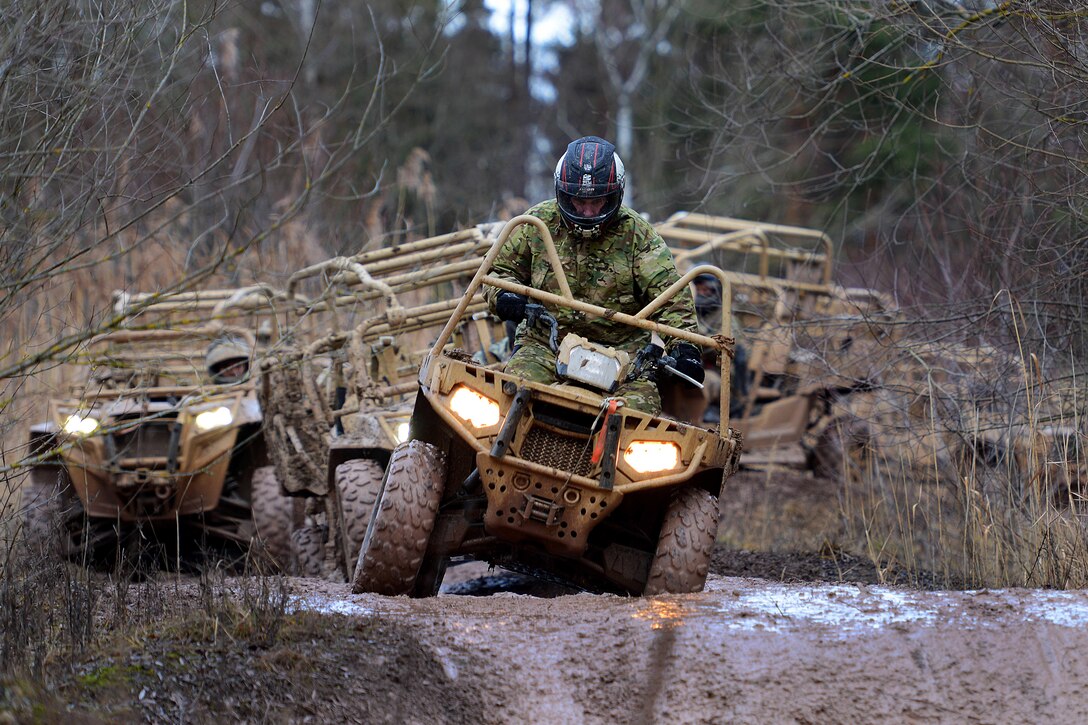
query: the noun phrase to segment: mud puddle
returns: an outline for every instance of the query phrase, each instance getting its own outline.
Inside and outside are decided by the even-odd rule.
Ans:
[[[711,576],[704,593],[646,598],[580,594],[534,596],[503,590],[486,574],[450,585],[436,598],[425,600],[350,594],[347,585],[300,582],[291,602],[301,609],[394,622],[427,648],[451,680],[477,690],[487,720],[613,722],[863,722],[917,720],[931,722],[1083,721],[1088,718],[1088,703],[1079,686],[1088,672],[1088,593],[1024,590],[929,592],[861,585],[782,584],[759,579]],[[478,595],[490,587],[498,593]]]

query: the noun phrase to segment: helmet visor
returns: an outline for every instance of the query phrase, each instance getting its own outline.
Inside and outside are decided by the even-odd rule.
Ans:
[[[590,174],[584,174],[585,178],[572,181],[565,181],[560,178],[556,178],[556,192],[570,196],[583,199],[599,198],[620,191],[620,186],[614,181],[602,183],[594,183]]]
[[[556,199],[564,215],[577,225],[586,228],[596,226],[611,218],[618,211],[622,198],[622,191],[614,191],[590,196],[574,195],[557,188]]]

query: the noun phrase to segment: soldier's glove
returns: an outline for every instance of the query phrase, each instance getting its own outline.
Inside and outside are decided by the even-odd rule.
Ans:
[[[503,291],[496,297],[495,306],[496,313],[500,319],[517,323],[525,319],[528,298],[523,295],[507,291]]]
[[[671,351],[672,356],[675,360],[675,367],[677,371],[701,383],[705,380],[705,372],[702,363],[700,348],[690,343],[682,342],[676,344]]]

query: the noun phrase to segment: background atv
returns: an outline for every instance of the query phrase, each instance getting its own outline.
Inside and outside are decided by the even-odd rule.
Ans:
[[[417,386],[416,374],[422,358],[450,316],[497,232],[494,224],[331,260],[296,272],[288,282],[288,296],[294,301],[296,318],[321,316],[327,334],[309,341],[295,338],[290,345],[282,346],[262,366],[261,396],[268,415],[272,457],[288,495],[307,499],[305,524],[291,536],[295,572],[310,576],[330,575],[337,571],[346,581],[351,571],[392,449],[405,439]],[[484,363],[501,360],[504,331],[487,313],[483,299],[478,296],[468,305],[466,322],[455,330],[452,345],[476,351]],[[308,296],[298,294],[309,283]]]
[[[744,434],[743,466],[784,465],[811,469],[829,460],[820,448],[823,432],[835,427],[842,402],[855,393],[869,390],[878,384],[890,363],[896,328],[897,309],[887,296],[874,290],[844,288],[832,283],[833,243],[827,235],[816,230],[681,212],[655,227],[673,250],[682,271],[701,259],[721,266],[732,287],[732,329],[744,351],[744,367],[735,373],[742,384],[734,387],[733,424]]]
[[[656,416],[623,407],[599,391],[567,384],[549,385],[531,383],[477,363],[445,346],[484,283],[523,294],[541,303],[566,308],[725,351],[729,343],[652,322],[648,317],[702,271],[719,272],[710,267],[698,267],[633,317],[572,299],[563,270],[553,261],[552,268],[563,294],[555,295],[495,278],[487,274],[503,243],[519,224],[536,225],[553,260],[558,259],[548,230],[536,217],[522,216],[510,221],[487,255],[454,313],[423,361],[409,441],[395,448],[355,568],[354,591],[433,596],[450,558],[475,558],[508,568],[561,579],[590,590],[636,593],[695,591],[703,587],[718,520],[717,500],[725,478],[734,471],[740,448],[739,437],[730,429],[714,430],[663,415]],[[614,358],[581,346],[586,364],[605,371]],[[723,387],[720,403],[725,416],[728,409],[728,386]]]
[[[739,394],[734,399],[734,424],[744,435],[743,466],[777,465],[811,469],[819,475],[850,476],[876,461],[898,461],[926,474],[940,469],[959,487],[966,471],[984,494],[1002,490],[1022,498],[1034,491],[1059,500],[1082,490],[1087,477],[1081,447],[1083,423],[1065,401],[1074,397],[1045,384],[1036,364],[979,342],[970,344],[906,319],[887,296],[873,289],[842,287],[832,282],[833,244],[828,236],[816,230],[696,214],[677,214],[656,227],[673,250],[681,270],[702,259],[726,267],[725,278],[731,282],[735,334],[747,349]]]
[[[217,386],[208,379],[205,356],[210,344],[226,338],[244,342],[251,354],[259,355],[269,329],[260,326],[268,311],[240,305],[236,289],[187,294],[154,302],[150,296],[116,295],[115,313],[132,315],[128,328],[94,338],[75,362],[80,380],[67,397],[50,400],[48,421],[31,427],[31,473],[22,495],[26,535],[32,543],[89,563],[134,565],[137,553],[154,553],[160,565],[196,565],[208,555],[237,559],[256,541],[277,566],[288,562],[290,529],[302,512],[282,494],[261,435],[262,417],[251,380]],[[193,326],[193,319],[220,321]]]

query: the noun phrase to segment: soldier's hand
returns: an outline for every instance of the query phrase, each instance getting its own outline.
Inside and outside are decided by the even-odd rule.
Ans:
[[[705,375],[699,348],[691,343],[682,342],[676,344],[671,351],[676,363],[676,370],[701,383],[704,381]]]
[[[523,295],[507,291],[503,291],[497,297],[495,303],[495,310],[500,319],[517,323],[522,321],[525,317],[528,298]]]
[[[537,326],[541,322],[547,328],[549,335],[549,345],[553,352],[558,352],[558,323],[554,316],[542,305],[534,302],[526,304],[524,317],[529,328]]]

